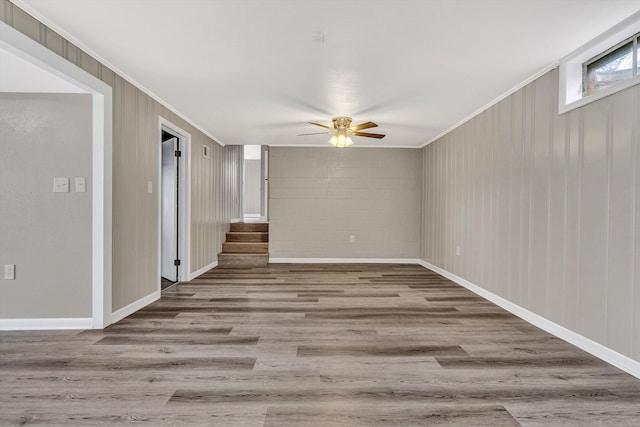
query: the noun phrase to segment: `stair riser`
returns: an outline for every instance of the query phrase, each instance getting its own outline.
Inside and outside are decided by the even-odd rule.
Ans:
[[[268,243],[258,243],[236,242],[225,242],[222,246],[222,253],[257,253],[261,254],[268,253]]]
[[[269,223],[230,223],[230,232],[269,232]]]
[[[245,232],[241,233],[235,232],[226,233],[226,242],[268,242],[268,233],[262,232]]]
[[[218,268],[237,268],[260,267],[268,266],[268,254],[226,254],[222,253],[218,255]]]

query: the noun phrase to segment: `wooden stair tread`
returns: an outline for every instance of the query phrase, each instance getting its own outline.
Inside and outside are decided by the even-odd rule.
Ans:
[[[218,266],[224,268],[262,267],[267,266],[269,257],[268,253],[269,247],[268,239],[269,223],[247,223],[239,222],[230,224],[230,229],[226,234],[226,240],[222,245],[222,251],[218,256]]]

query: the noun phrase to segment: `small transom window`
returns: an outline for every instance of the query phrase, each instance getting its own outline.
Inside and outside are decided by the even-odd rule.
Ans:
[[[588,96],[600,90],[607,88],[620,82],[628,79],[638,74],[640,70],[638,62],[638,33],[632,37],[584,63],[583,66],[583,96]]]

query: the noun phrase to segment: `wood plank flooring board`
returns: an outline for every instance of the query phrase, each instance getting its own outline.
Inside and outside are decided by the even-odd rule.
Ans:
[[[398,403],[408,401],[413,403],[427,401],[435,404],[459,400],[461,404],[489,400],[500,402],[526,401],[537,403],[558,399],[579,401],[586,398],[591,399],[595,402],[602,402],[620,400],[633,404],[633,399],[621,399],[608,389],[572,386],[552,387],[547,386],[537,387],[517,387],[500,385],[492,387],[470,387],[464,384],[443,386],[437,385],[392,387],[388,385],[381,385],[359,387],[347,386],[332,383],[325,389],[311,389],[305,386],[287,390],[275,390],[263,387],[223,389],[219,388],[193,389],[179,389],[172,395],[167,404],[178,404],[182,403],[206,405],[242,401],[247,402],[274,403],[311,402],[319,400],[326,401],[346,401],[351,400],[357,403],[366,403],[383,402]]]
[[[107,336],[99,340],[95,345],[117,345],[162,344],[164,343],[174,345],[184,344],[193,345],[254,345],[258,343],[259,337],[249,336],[245,337],[225,336],[215,336],[217,335],[203,336],[199,335],[195,336],[158,336],[144,335],[140,336],[128,335],[114,335],[112,336]]]
[[[315,345],[299,345],[297,354],[299,357],[310,356],[318,356],[327,357],[334,356],[347,357],[370,356],[379,356],[384,357],[420,355],[421,356],[445,356],[466,355],[465,351],[459,346],[407,345],[362,345],[358,346],[352,345],[331,346],[325,345],[321,346]]]
[[[193,281],[175,284],[163,291],[161,299],[104,330],[0,332],[0,425],[129,425],[303,426],[532,425],[598,425],[637,426],[640,413],[640,381],[536,328],[452,282],[420,266],[407,264],[279,264],[246,269],[213,269]]]
[[[387,426],[391,427],[411,425],[461,426],[465,425],[482,426],[519,426],[519,424],[504,407],[498,406],[475,408],[425,408],[410,410],[404,407],[387,408],[373,407],[355,407],[336,408],[335,406],[324,408],[313,406],[298,408],[272,406],[268,409],[264,425],[266,427],[284,427],[303,426],[314,427]]]

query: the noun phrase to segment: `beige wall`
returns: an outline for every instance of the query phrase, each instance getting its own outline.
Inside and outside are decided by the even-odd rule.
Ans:
[[[0,288],[0,318],[88,318],[92,317],[91,268],[92,258],[91,231],[92,219],[91,193],[92,121],[92,98],[87,94],[0,93],[0,219],[0,265],[16,264],[16,280],[2,280]],[[70,193],[53,193],[53,177],[70,178]],[[79,193],[75,191],[75,177],[86,177],[87,192]]]
[[[633,87],[563,115],[557,115],[558,71],[553,70],[440,139],[424,148],[424,176],[422,259],[436,265],[540,315],[625,355],[640,360],[640,295],[639,271],[640,241],[638,183],[640,100],[640,86]],[[457,244],[461,250],[460,256],[454,255]]]
[[[202,143],[192,143],[191,198],[191,273],[208,266],[217,259],[217,255],[221,250],[221,245],[225,240],[230,220],[239,217],[240,206],[239,202],[241,183],[238,179],[237,171],[242,161],[242,146],[227,146],[223,147],[207,139],[211,151],[209,157],[203,157],[202,152]]]
[[[269,164],[270,206],[270,258],[409,258],[419,258],[421,181],[422,171],[420,150],[416,149],[332,148],[295,148],[271,147]],[[356,243],[349,243],[349,235],[355,235]]]
[[[113,311],[118,310],[158,290],[158,201],[156,192],[159,187],[159,116],[192,134],[191,177],[193,185],[191,196],[191,272],[216,261],[233,207],[229,207],[236,198],[233,187],[226,187],[232,180],[225,180],[225,170],[234,159],[233,150],[228,152],[207,136],[118,75],[30,16],[7,0],[0,0],[0,19],[91,74],[113,87]],[[209,159],[203,160],[201,155],[203,143],[209,145],[212,150]],[[154,194],[147,194],[147,181],[153,181]]]

